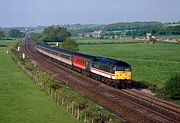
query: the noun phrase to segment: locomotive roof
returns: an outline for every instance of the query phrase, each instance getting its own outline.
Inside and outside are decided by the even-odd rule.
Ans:
[[[60,49],[55,47],[51,47],[46,45],[42,45],[42,44],[39,46],[43,46],[43,47],[57,51],[69,54],[70,55],[74,55],[85,58],[90,59],[92,59],[96,57],[94,56],[89,55],[76,52],[73,52],[68,50]]]
[[[129,64],[123,61],[121,61],[109,58],[101,57],[95,57],[97,58],[92,61],[97,62],[110,66],[117,66],[121,65],[130,66]]]

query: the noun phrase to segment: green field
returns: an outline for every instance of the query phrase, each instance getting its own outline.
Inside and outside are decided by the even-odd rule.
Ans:
[[[112,44],[115,43],[113,44],[127,43],[132,43],[143,42],[141,41],[137,41],[126,39],[100,39],[86,38],[74,37],[72,37],[70,38],[76,41],[76,43],[81,44],[103,44],[101,43],[106,44],[104,43],[108,44]]]
[[[0,45],[6,45],[8,47],[0,47],[0,50],[1,52],[6,51],[12,48],[19,40],[17,39],[15,40],[0,40]]]
[[[176,44],[157,44],[153,45],[141,43],[133,43],[129,44],[123,43],[125,44],[94,44],[88,45],[90,44],[79,45],[80,52],[98,56],[104,56],[109,57],[115,59],[122,60],[128,62],[132,67],[133,76],[133,80],[146,82],[157,85],[159,88],[163,87],[165,82],[170,78],[172,74],[180,74],[180,45]],[[96,42],[98,41],[97,39]]]
[[[79,122],[74,118],[56,103],[47,95],[41,91],[36,86],[32,80],[26,75],[21,70],[18,66],[12,59],[10,55],[5,53],[6,52],[1,52],[3,50],[7,50],[3,48],[0,48],[0,119],[0,123],[74,123]],[[11,46],[12,42],[7,45]]]

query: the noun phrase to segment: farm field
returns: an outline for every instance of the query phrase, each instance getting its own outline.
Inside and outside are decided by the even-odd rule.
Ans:
[[[127,62],[132,66],[133,74],[133,80],[137,81],[146,82],[156,85],[159,89],[163,87],[165,82],[170,78],[172,74],[180,74],[180,45],[176,44],[157,44],[153,45],[141,43],[132,43],[130,44],[93,44],[91,45],[87,44],[79,45],[80,52],[98,56],[104,56],[119,60],[122,60]]]
[[[1,51],[6,51],[8,48],[8,50],[12,48],[18,41],[18,39],[14,40],[0,40],[0,45],[7,45],[7,47],[0,47],[0,51],[3,52]]]
[[[53,101],[49,96],[44,93],[38,88],[36,86],[32,80],[26,75],[21,70],[18,66],[12,59],[10,55],[5,53],[6,52],[1,52],[3,50],[7,50],[3,48],[0,48],[0,110],[1,111],[0,116],[0,122],[3,123],[61,123],[59,122],[66,123],[74,123],[79,122],[74,118],[62,108],[58,106],[58,104]],[[11,42],[7,44],[9,45],[13,42]]]
[[[124,40],[120,39],[100,39],[96,40],[98,39],[94,39],[80,38],[71,38],[73,39],[77,42],[75,43],[82,44],[87,44],[85,43],[92,44],[100,44],[104,43],[105,45],[105,43],[109,44],[114,43],[118,44],[119,43],[134,43],[132,42],[136,43],[139,42],[139,43],[143,41],[136,41],[125,39]]]

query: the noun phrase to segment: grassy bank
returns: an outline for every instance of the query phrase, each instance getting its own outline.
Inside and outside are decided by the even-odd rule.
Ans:
[[[0,55],[0,108],[0,122],[3,123],[60,123],[58,122],[65,123],[72,123],[79,122],[74,118],[67,112],[56,103],[48,96],[43,92],[37,88],[33,81],[26,75],[21,70],[18,66],[12,59],[10,55],[5,53],[6,52],[1,52]],[[8,50],[0,47],[0,51],[4,50]],[[11,47],[6,47],[9,49]],[[10,46],[11,42],[8,46]]]

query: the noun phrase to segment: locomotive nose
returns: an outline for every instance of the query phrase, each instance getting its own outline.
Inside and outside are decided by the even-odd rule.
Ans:
[[[115,79],[122,80],[131,80],[131,72],[127,71],[129,72],[125,71],[116,71],[115,74]]]

